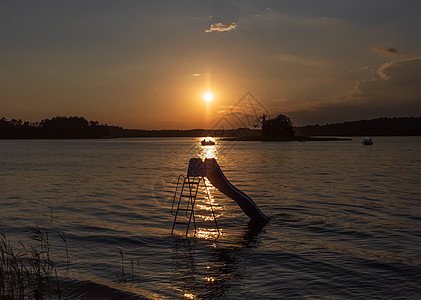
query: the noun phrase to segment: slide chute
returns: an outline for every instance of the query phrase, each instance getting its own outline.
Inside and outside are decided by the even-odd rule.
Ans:
[[[196,176],[206,177],[212,184],[215,187],[224,194],[235,201],[247,216],[252,220],[261,223],[266,223],[271,219],[266,216],[249,196],[234,186],[225,176],[215,158],[206,158],[204,162],[199,158],[191,158],[189,163],[188,176]]]

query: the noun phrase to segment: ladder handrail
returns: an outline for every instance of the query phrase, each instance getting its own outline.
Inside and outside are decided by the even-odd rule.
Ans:
[[[184,180],[188,180],[189,196],[189,200],[187,201],[186,208],[186,217],[188,217],[187,213],[188,213],[190,205],[191,203],[191,210],[195,209],[194,208],[195,202],[197,195],[200,183],[202,179],[200,176],[197,182],[195,182],[193,178],[193,182],[190,181],[191,177],[186,177],[186,179]],[[192,191],[193,189],[192,184],[197,184],[195,192],[194,190],[194,195],[192,195]],[[183,187],[184,189],[184,184]]]
[[[187,225],[186,232],[186,237],[187,237],[189,229],[192,219],[193,219],[194,230],[196,235],[196,224],[194,210],[196,200],[199,188],[201,182],[203,182],[206,192],[209,203],[218,234],[219,237],[220,231],[219,226],[218,226],[214,209],[214,205],[211,200],[209,190],[204,177],[192,177],[180,175],[177,180],[177,184],[172,203],[171,212],[174,218],[171,234],[173,234],[176,224],[183,224]],[[185,210],[185,216],[188,218],[188,222],[184,222],[176,221],[180,210]],[[188,198],[185,208],[179,208],[183,198]],[[188,189],[188,194],[185,194],[185,190],[186,186]],[[178,197],[178,204],[175,203]],[[179,190],[180,184],[182,188]],[[181,183],[181,179],[183,183]]]
[[[183,175],[179,175],[177,183],[176,191],[174,195],[172,207],[171,212],[174,216],[174,220],[171,233],[172,235],[176,224],[181,224],[177,222],[177,218],[183,196],[187,196],[189,198],[186,205],[185,213],[188,220],[185,224],[187,225],[186,232],[186,237],[188,234],[189,226],[193,217],[194,229],[196,233],[196,225],[194,213],[194,207],[198,189],[201,179],[199,178],[197,182],[193,179],[193,181],[190,180],[190,177],[186,177]],[[183,178],[183,184],[181,188],[180,195],[178,199],[177,208],[174,215],[173,213],[175,201],[177,195],[178,187],[181,178]],[[189,195],[184,195],[183,193],[187,182],[189,191]],[[193,184],[196,184],[196,190],[194,194],[192,194]],[[189,208],[191,202],[191,210]],[[190,215],[187,214],[190,210]]]
[[[178,189],[179,183],[181,178],[184,178],[184,181],[186,177],[183,175],[179,175],[177,181],[176,189],[174,194],[172,203],[171,212],[171,213],[174,217],[176,215],[173,213],[175,201]]]

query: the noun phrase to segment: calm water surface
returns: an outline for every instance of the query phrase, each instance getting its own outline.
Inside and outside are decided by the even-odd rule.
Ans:
[[[53,246],[53,255],[58,267],[65,299],[124,299],[137,298],[190,299],[235,298],[350,299],[354,298],[417,299],[421,294],[421,137],[377,137],[373,146],[362,146],[359,138],[342,142],[239,142],[219,141],[214,148],[199,146],[200,139],[193,138],[89,140],[0,140],[0,224],[10,237],[30,243],[28,227],[37,225],[48,230]],[[196,238],[183,238],[181,226],[177,236],[170,235],[172,220],[170,209],[177,176],[186,173],[189,158],[214,154],[227,178],[240,189],[248,194],[272,220],[262,228],[253,226],[235,203],[214,189],[210,191],[217,206],[217,220],[222,233],[219,237],[214,234],[215,226],[206,207],[206,200],[201,192],[197,214],[199,232]],[[64,243],[57,234],[65,233],[71,262],[67,271]]]

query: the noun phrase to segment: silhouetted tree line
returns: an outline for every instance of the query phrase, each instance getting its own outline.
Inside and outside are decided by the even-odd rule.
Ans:
[[[110,133],[109,126],[100,124],[96,121],[88,121],[83,117],[68,117],[58,116],[51,119],[45,119],[39,122],[30,122],[14,119],[8,120],[4,117],[0,119],[0,138],[6,139],[29,138],[65,139],[76,139],[109,137]]]
[[[55,117],[51,119],[45,119],[39,122],[26,122],[14,119],[8,120],[3,117],[0,121],[0,138],[7,139],[34,139],[39,138],[52,139],[97,138],[119,138],[142,137],[201,137],[205,136],[226,137],[235,137],[239,130],[207,130],[203,129],[181,130],[147,130],[125,129],[119,126],[102,125],[95,121],[88,121],[82,117]]]
[[[387,117],[370,120],[366,120],[320,125],[310,125],[296,128],[297,134],[309,136],[421,136],[421,117],[403,117],[387,118]]]
[[[256,121],[255,127],[261,128],[261,136],[264,138],[270,138],[268,139],[279,138],[291,137],[295,136],[293,124],[290,119],[290,118],[285,115],[281,114],[275,117],[270,117],[265,114],[261,115]]]
[[[200,137],[204,136],[227,137],[233,137],[237,138],[241,130],[241,136],[248,140],[282,140],[293,137],[295,132],[301,136],[394,136],[421,136],[421,117],[384,118],[322,125],[311,125],[294,128],[290,119],[283,114],[273,118],[263,115],[257,121],[256,127],[260,127],[261,138],[257,137],[260,131],[244,128],[229,130],[206,130],[202,129],[182,130],[131,130],[116,126],[103,125],[96,121],[88,121],[82,117],[55,117],[51,119],[45,119],[39,122],[30,122],[14,119],[8,120],[4,117],[0,119],[0,139],[31,139],[35,138],[54,139],[72,139],[122,137]]]

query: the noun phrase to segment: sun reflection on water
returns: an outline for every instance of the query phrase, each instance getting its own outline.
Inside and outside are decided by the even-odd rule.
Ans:
[[[189,293],[185,293],[184,296],[184,298],[189,299],[196,299],[196,298],[193,294]]]
[[[198,228],[196,232],[196,237],[201,238],[208,240],[211,239],[215,239],[219,237],[219,236],[223,234],[216,229],[217,228]]]
[[[212,239],[217,239],[222,233],[217,223],[217,218],[223,216],[223,207],[216,203],[212,196],[206,189],[211,187],[210,186],[202,187],[205,193],[199,193],[203,195],[197,197],[195,205],[194,214],[194,232],[190,232],[190,235],[197,237],[195,238]],[[217,210],[220,213],[216,213]],[[178,232],[177,229],[174,231]],[[184,218],[184,215],[181,216]]]
[[[213,158],[217,159],[218,145],[217,141],[213,138],[207,137],[203,138],[198,139],[199,148],[198,149],[198,156],[203,160],[206,158]],[[214,145],[201,145],[201,142],[202,140],[211,141],[215,143]]]
[[[184,299],[209,299],[220,298],[228,295],[233,286],[232,279],[242,278],[242,274],[238,272],[238,266],[241,265],[241,256],[247,254],[237,255],[243,249],[249,248],[249,243],[255,243],[261,231],[262,230],[249,223],[245,229],[244,228],[233,235],[231,230],[220,240],[215,240],[212,242],[202,243],[198,243],[196,239],[192,240],[178,239],[176,245],[174,253],[174,264],[175,270],[174,277],[177,279],[174,284],[179,284],[180,288],[176,288]],[[200,228],[198,233],[200,237],[209,239],[213,236],[217,236],[217,231],[203,228]],[[209,255],[206,259],[203,255],[204,250]]]
[[[220,229],[218,228],[216,219],[223,215],[223,208],[216,202],[212,193],[217,189],[213,186],[207,178],[204,178],[204,184],[202,188],[203,201],[196,203],[197,213],[196,215],[197,219],[201,219],[206,227],[200,227],[196,232],[196,237],[200,238],[209,239],[214,239],[221,235]],[[220,211],[217,215],[216,211]]]
[[[217,239],[221,232],[217,224],[217,218],[223,215],[223,208],[215,200],[213,194],[216,189],[205,176],[199,188],[199,191],[195,205],[195,212],[194,212],[196,223],[195,237],[206,239]],[[203,162],[207,158],[217,158],[218,151],[220,146],[216,140],[216,139],[209,137],[204,137],[195,139],[197,157],[198,156]]]

